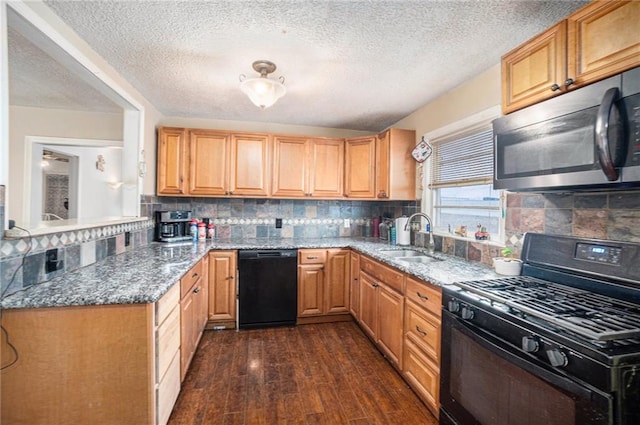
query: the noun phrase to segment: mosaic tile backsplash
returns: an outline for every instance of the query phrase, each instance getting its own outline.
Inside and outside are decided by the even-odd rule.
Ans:
[[[548,194],[507,193],[507,199],[505,223],[506,231],[506,245],[512,247],[518,255],[525,232],[545,233],[549,234],[625,241],[640,242],[640,190],[624,192],[574,193]],[[434,236],[435,250],[474,261],[478,261],[491,265],[492,258],[500,255],[500,248],[486,243],[462,240],[453,237]],[[425,237],[416,239],[416,245],[425,246]]]
[[[420,210],[420,203],[415,201],[387,201],[383,202],[371,201],[312,200],[247,199],[187,198],[143,196],[141,214],[154,218],[156,211],[167,210],[191,210],[196,218],[212,218],[217,227],[217,238],[222,239],[253,238],[301,238],[366,236],[366,226],[374,217],[383,216],[395,218],[404,215],[409,215]],[[275,228],[275,218],[283,218],[282,229]],[[349,219],[351,224],[348,228],[344,226],[344,219]]]

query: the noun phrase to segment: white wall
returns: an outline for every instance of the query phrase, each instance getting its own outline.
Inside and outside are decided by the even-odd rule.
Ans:
[[[398,122],[392,127],[415,129],[418,140],[424,134],[494,106],[501,104],[501,83],[500,64],[497,64],[481,74],[432,101]]]
[[[41,136],[122,141],[123,129],[123,121],[122,114],[115,114],[23,107],[11,106],[9,110],[9,183],[7,193],[8,199],[10,200],[6,214],[8,218],[20,220],[22,213],[25,174],[28,170],[24,170],[25,158],[24,146],[26,136]]]

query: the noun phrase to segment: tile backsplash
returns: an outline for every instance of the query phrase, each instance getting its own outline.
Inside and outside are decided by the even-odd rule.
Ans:
[[[519,254],[524,233],[529,232],[602,239],[625,241],[640,242],[640,190],[620,192],[572,193],[550,194],[518,193],[507,193],[505,222],[506,234],[506,245],[513,248],[515,252]],[[462,240],[446,236],[434,236],[436,250],[474,261],[479,261],[489,265],[493,257],[500,256],[500,248],[486,243]],[[425,243],[421,238],[420,243]]]
[[[141,214],[153,218],[156,211],[167,210],[191,210],[196,218],[212,218],[217,227],[217,239],[242,238],[299,238],[365,236],[365,225],[375,217],[381,216],[398,217],[420,211],[420,203],[416,201],[362,201],[253,199],[187,198],[143,196]],[[275,228],[275,218],[283,218],[282,229]],[[344,226],[344,219],[349,219],[350,224],[348,228]]]

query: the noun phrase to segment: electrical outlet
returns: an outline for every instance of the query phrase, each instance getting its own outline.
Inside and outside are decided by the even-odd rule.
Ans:
[[[279,229],[282,228],[282,218],[276,218],[275,221],[275,228]]]
[[[63,260],[58,260],[58,248],[53,248],[55,249],[50,249],[45,252],[45,269],[46,273],[50,273],[62,269],[64,264]]]
[[[346,218],[344,220],[344,228],[350,228],[350,219]]]

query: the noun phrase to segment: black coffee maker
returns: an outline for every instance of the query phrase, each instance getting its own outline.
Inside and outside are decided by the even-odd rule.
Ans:
[[[189,228],[192,217],[192,211],[156,211],[156,223],[155,240],[161,242],[174,242],[192,239]]]

